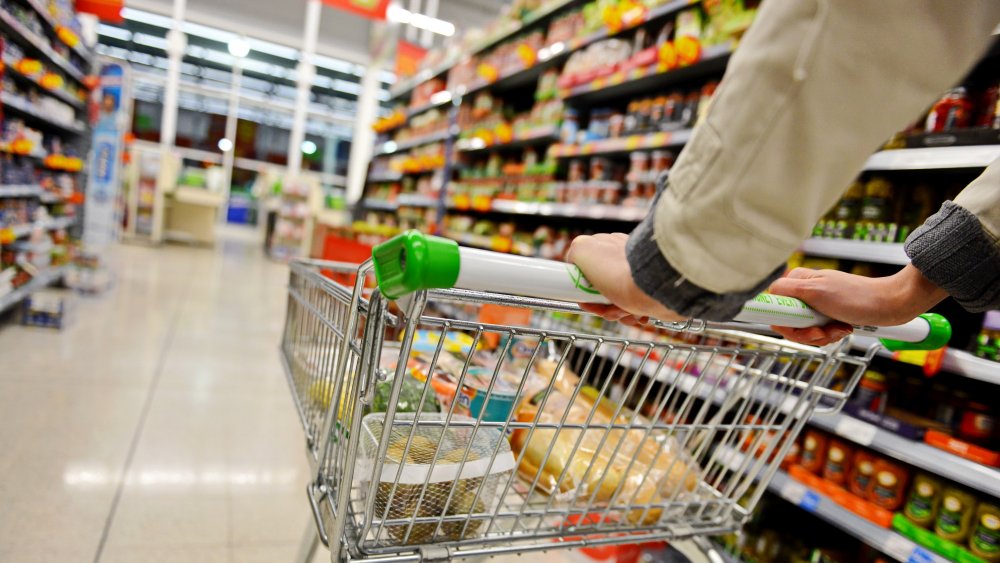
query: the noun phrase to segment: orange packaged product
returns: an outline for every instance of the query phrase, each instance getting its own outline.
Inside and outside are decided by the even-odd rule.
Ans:
[[[800,465],[807,470],[815,474],[820,474],[823,468],[827,449],[828,439],[826,435],[816,430],[810,430],[806,433],[803,443],[800,455]]]
[[[801,446],[799,441],[794,441],[791,445],[788,452],[780,465],[781,468],[787,470],[791,465],[799,463],[801,452]]]
[[[854,494],[862,498],[868,498],[875,472],[875,465],[877,457],[865,450],[858,450],[855,454],[848,472],[848,489]]]
[[[845,442],[837,439],[831,439],[829,445],[826,456],[826,460],[822,472],[822,477],[828,481],[840,486],[846,486],[848,479],[851,462],[855,450]]]
[[[876,461],[874,468],[875,472],[869,496],[870,501],[883,508],[894,511],[901,507],[905,499],[905,492],[910,479],[910,470],[904,466],[881,458]]]

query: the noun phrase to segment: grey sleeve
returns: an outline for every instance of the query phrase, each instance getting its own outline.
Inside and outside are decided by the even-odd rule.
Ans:
[[[773,281],[781,276],[785,268],[781,266],[756,286],[746,291],[723,293],[714,293],[690,282],[666,260],[653,237],[655,218],[652,212],[630,233],[626,248],[628,260],[633,280],[640,289],[670,309],[687,317],[713,321],[730,321],[739,313],[743,304],[768,288]],[[666,181],[665,177],[660,180],[661,186],[650,208],[655,209]]]
[[[958,204],[946,201],[940,210],[909,236],[905,244],[905,250],[913,265],[929,280],[943,289],[968,311],[977,312],[1000,308],[1000,247],[997,240],[984,228],[977,216]]]

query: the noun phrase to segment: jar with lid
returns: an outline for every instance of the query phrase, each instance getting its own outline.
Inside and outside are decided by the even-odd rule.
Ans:
[[[983,447],[992,448],[997,429],[996,414],[988,405],[975,401],[969,401],[961,411],[958,429],[958,437],[967,442]]]
[[[585,163],[583,159],[572,159],[569,163],[567,177],[567,181],[571,183],[584,181],[586,177],[585,167]]]

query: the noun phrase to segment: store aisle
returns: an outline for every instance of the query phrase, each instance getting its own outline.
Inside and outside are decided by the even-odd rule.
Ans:
[[[287,267],[267,260],[250,237],[228,235],[213,249],[120,246],[118,287],[104,297],[77,299],[72,324],[62,332],[23,328],[6,322],[0,329],[0,356],[7,358],[0,379],[0,561],[119,562],[157,561],[212,562],[291,561],[309,517],[303,490],[308,477],[301,432],[276,353],[283,319]]]

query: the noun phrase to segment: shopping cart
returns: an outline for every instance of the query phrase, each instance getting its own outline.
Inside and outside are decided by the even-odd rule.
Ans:
[[[314,480],[307,488],[317,530],[307,532],[299,558],[309,557],[318,540],[330,547],[332,560],[413,561],[485,556],[528,551],[697,538],[736,530],[746,520],[811,413],[840,410],[879,345],[852,355],[850,338],[824,348],[806,346],[748,331],[769,324],[811,326],[826,320],[797,300],[763,294],[747,304],[734,325],[693,321],[639,328],[620,326],[583,313],[575,303],[603,301],[573,265],[458,247],[454,242],[410,232],[374,248],[373,259],[360,265],[317,261],[292,262],[281,357],[304,429]],[[941,317],[925,316],[901,327],[857,329],[932,350],[946,344],[951,330]],[[334,274],[353,274],[353,287],[333,281]]]

